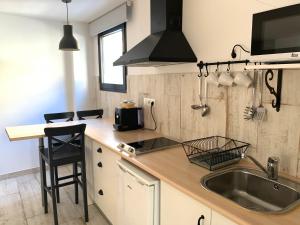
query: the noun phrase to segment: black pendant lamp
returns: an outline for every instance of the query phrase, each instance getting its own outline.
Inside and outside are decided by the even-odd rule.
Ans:
[[[62,0],[62,2],[66,4],[67,12],[67,25],[63,25],[64,35],[59,44],[59,49],[65,51],[77,51],[79,50],[78,46],[77,41],[73,35],[73,29],[72,25],[69,25],[68,10],[68,3],[72,2],[70,1],[72,0]]]

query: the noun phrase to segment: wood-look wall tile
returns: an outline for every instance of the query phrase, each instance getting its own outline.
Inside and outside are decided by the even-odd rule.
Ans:
[[[297,170],[299,150],[300,124],[300,106],[291,106],[283,105],[279,114],[274,109],[267,105],[268,115],[268,120],[265,122],[260,124],[258,131],[258,138],[257,147],[259,152],[258,156],[260,161],[264,163],[266,162],[269,156],[277,156],[281,159],[280,166],[281,170],[291,175],[296,176]]]
[[[250,120],[245,120],[244,115],[245,107],[253,104],[251,103],[252,95],[252,88],[248,89],[241,87],[228,88],[228,101],[227,105],[228,109],[227,126],[227,136],[234,139],[250,143],[252,148],[256,148],[257,138],[257,132],[258,126],[257,122]]]
[[[163,94],[168,95],[180,96],[181,92],[181,79],[182,75],[177,74],[175,75],[171,74],[167,74],[162,76],[164,77],[164,81],[165,89],[164,87],[165,93]]]
[[[284,70],[283,72],[282,91],[282,95],[281,103],[287,105],[300,106],[300,97],[299,99],[300,94],[300,90],[299,86],[300,80],[300,70]],[[265,102],[270,104],[274,98],[274,96],[270,94],[270,93],[265,84],[264,85],[264,102]],[[277,72],[275,72],[275,75],[273,79],[270,83],[275,89],[276,91],[277,85]]]
[[[199,104],[198,87],[198,80],[197,73],[179,74],[162,74],[150,75],[128,76],[128,93],[124,94],[108,92],[98,92],[98,104],[104,109],[106,118],[114,116],[114,109],[123,99],[133,99],[139,106],[143,106],[143,97],[155,98],[156,102],[154,110],[159,132],[163,135],[183,140],[187,140],[215,135],[227,136],[250,143],[252,147],[249,151],[250,154],[256,156],[264,165],[268,156],[273,155],[278,155],[282,158],[281,169],[293,175],[299,174],[300,169],[297,170],[297,159],[300,154],[299,145],[295,139],[299,140],[299,118],[300,108],[294,106],[300,106],[298,83],[300,82],[299,70],[284,71],[283,88],[282,98],[283,104],[281,111],[277,114],[270,104],[273,98],[269,93],[265,85],[263,93],[264,104],[268,111],[267,120],[260,123],[244,120],[243,115],[245,107],[251,103],[252,90],[237,86],[228,88],[209,85],[208,92],[208,104],[211,110],[208,116],[202,118],[200,111],[191,110],[191,105],[195,104]],[[154,127],[150,112],[150,108],[145,107],[145,125],[148,129]],[[255,102],[258,106],[259,93],[258,89]],[[276,87],[276,78],[271,83]]]
[[[220,135],[224,136],[226,129],[226,103],[224,99],[224,95],[222,94],[223,90],[216,88],[217,90],[213,92],[208,91],[208,104],[210,108],[210,111],[208,115],[204,117],[201,116],[201,110],[192,110],[191,105],[195,104],[199,104],[198,89],[198,79],[195,73],[189,75],[185,75],[182,77],[181,88],[181,126],[182,132],[181,139],[186,140],[204,137],[214,135]],[[208,90],[212,89],[210,85]],[[221,94],[223,97],[219,98]]]

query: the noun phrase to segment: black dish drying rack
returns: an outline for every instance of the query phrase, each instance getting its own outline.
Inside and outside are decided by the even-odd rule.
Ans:
[[[220,136],[213,136],[209,137],[183,142],[182,145],[188,158],[190,162],[196,164],[200,166],[208,169],[212,171],[226,166],[232,164],[237,163],[241,158],[242,153],[245,153],[250,145],[251,144],[239,141],[233,139]]]

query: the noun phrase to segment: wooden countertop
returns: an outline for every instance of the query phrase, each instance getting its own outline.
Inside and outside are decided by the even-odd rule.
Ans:
[[[88,137],[122,155],[122,157],[161,180],[168,183],[195,199],[211,208],[239,225],[300,225],[300,206],[287,213],[277,215],[273,214],[255,212],[245,209],[231,201],[203,188],[200,183],[201,178],[209,173],[210,171],[190,163],[186,157],[182,147],[173,148],[146,154],[134,157],[130,157],[120,153],[116,146],[121,142],[130,142],[162,136],[155,132],[147,130],[139,130],[124,132],[116,132],[112,127],[112,120],[108,119],[103,119],[99,120],[90,120],[74,122],[73,123],[83,122],[87,124],[86,134]],[[5,128],[10,140],[22,140],[26,139],[26,132],[32,132],[29,136],[33,138],[43,137],[43,130],[45,125],[29,125],[29,126]],[[60,125],[70,125],[70,121],[65,123],[60,123]],[[248,163],[241,162],[240,165],[248,166]],[[38,129],[34,132],[32,131]]]

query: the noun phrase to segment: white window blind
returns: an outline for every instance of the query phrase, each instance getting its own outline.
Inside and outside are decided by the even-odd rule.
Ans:
[[[123,4],[104,15],[95,20],[89,24],[89,32],[91,36],[97,36],[98,34],[107,30],[121,24],[125,22],[127,22],[127,7],[128,7],[126,3]]]

